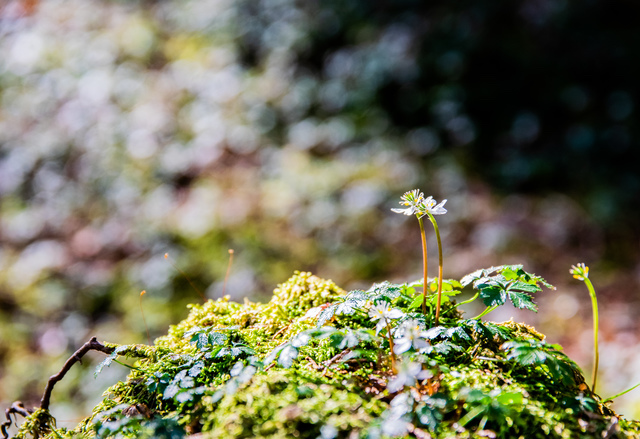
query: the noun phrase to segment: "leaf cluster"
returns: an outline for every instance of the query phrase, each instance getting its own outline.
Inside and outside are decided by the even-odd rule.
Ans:
[[[537,311],[537,306],[530,295],[542,291],[541,285],[551,289],[556,289],[541,277],[525,272],[522,265],[504,265],[478,270],[463,277],[460,282],[462,286],[472,285],[474,289],[478,290],[480,297],[485,305],[491,307],[505,305],[507,297],[515,307],[521,309],[528,309],[532,311]]]

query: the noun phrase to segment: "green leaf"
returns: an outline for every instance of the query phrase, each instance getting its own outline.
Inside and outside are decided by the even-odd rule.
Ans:
[[[521,281],[516,281],[509,285],[509,289],[514,290],[518,290],[531,293],[535,293],[543,290],[535,284],[532,284]]]
[[[394,284],[387,281],[381,283],[375,284],[367,291],[371,297],[375,299],[384,298],[391,300],[398,298],[401,294],[403,289],[402,285]]]
[[[522,405],[523,401],[523,396],[521,393],[513,392],[505,392],[507,393],[502,393],[495,398],[500,404],[505,405]]]
[[[163,399],[170,399],[174,397],[180,390],[178,383],[174,381],[166,387],[163,393]]]
[[[509,298],[515,307],[519,309],[528,309],[535,312],[537,311],[537,305],[534,303],[532,298],[528,294],[516,291],[509,290],[508,293]]]
[[[506,300],[507,296],[506,290],[500,285],[496,284],[491,285],[487,283],[479,286],[480,292],[480,296],[486,306],[499,306],[504,305]]]
[[[511,331],[503,326],[490,322],[484,322],[480,320],[470,319],[461,322],[460,324],[468,327],[472,329],[486,339],[493,339],[496,337],[505,340],[511,338]]]
[[[204,362],[202,361],[198,361],[190,368],[188,373],[190,377],[194,377],[200,374],[204,368]]]
[[[299,352],[298,349],[290,345],[287,345],[282,349],[278,358],[278,364],[283,367],[288,368],[292,366],[293,362],[297,357]]]
[[[542,364],[548,359],[548,354],[537,345],[527,342],[512,341],[503,344],[502,349],[511,351],[507,354],[507,359],[515,361],[522,365],[537,365]]]
[[[409,306],[409,309],[415,309],[421,307],[423,302],[423,297],[422,293],[419,294],[415,296],[415,297]]]
[[[491,274],[503,268],[505,266],[500,266],[496,267],[491,267],[487,269],[483,269],[477,270],[465,276],[461,279],[460,284],[464,287],[480,279],[487,277]]]
[[[422,425],[428,427],[431,431],[435,431],[439,425],[443,418],[443,414],[440,411],[440,407],[436,406],[432,406],[425,404],[419,406],[416,411],[419,420]]]
[[[192,343],[196,342],[195,343],[196,347],[200,350],[202,350],[208,347],[209,345],[209,336],[207,333],[201,332],[199,333],[194,333],[190,341]]]
[[[312,337],[311,336],[307,331],[304,331],[299,333],[290,340],[291,345],[296,348],[303,347],[301,346],[305,346],[308,344]]]
[[[265,366],[273,362],[278,356],[285,346],[287,346],[287,343],[283,343],[283,344],[277,347],[265,357],[264,362]]]
[[[333,317],[335,313],[337,308],[337,304],[334,304],[327,307],[323,310],[321,312],[318,317],[317,326],[317,327],[321,327],[322,326]]]
[[[116,347],[113,352],[109,355],[100,363],[96,367],[94,374],[94,378],[101,372],[104,367],[109,367],[113,360],[123,352],[130,347],[127,345],[121,345]]]
[[[213,332],[213,331],[209,333],[209,343],[214,346],[224,346],[228,340],[228,336],[226,334],[219,332]]]
[[[339,315],[352,315],[356,310],[356,309],[360,307],[362,303],[362,301],[349,299],[344,302],[338,304],[336,308],[335,313]]]

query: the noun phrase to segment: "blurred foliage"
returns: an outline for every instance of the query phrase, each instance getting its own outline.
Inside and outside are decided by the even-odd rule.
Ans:
[[[477,265],[473,259],[521,253],[526,248],[533,267],[562,271],[577,260],[566,255],[569,249],[584,260],[606,258],[618,263],[637,263],[639,178],[635,113],[638,37],[633,21],[639,6],[619,1],[522,0],[517,2],[317,1],[270,0],[116,1],[8,0],[0,9],[0,278],[0,401],[37,399],[45,381],[68,354],[92,335],[121,343],[142,342],[146,336],[138,304],[140,290],[148,290],[143,302],[152,334],[164,333],[167,324],[183,319],[186,304],[200,299],[188,281],[163,258],[165,252],[209,298],[222,296],[229,247],[237,252],[225,294],[262,298],[295,269],[315,271],[344,285],[419,272],[419,244],[413,228],[390,213],[397,195],[412,187],[424,187],[438,199],[450,198],[442,229],[451,272],[458,275]],[[58,390],[77,402],[96,396],[80,374]],[[484,180],[507,199],[500,204],[477,180]]]

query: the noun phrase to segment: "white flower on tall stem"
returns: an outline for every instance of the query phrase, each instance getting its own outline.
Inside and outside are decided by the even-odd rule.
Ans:
[[[399,338],[395,338],[394,343],[394,353],[399,354],[406,352],[413,347],[416,351],[425,348],[429,345],[425,338],[426,332],[417,320],[413,319],[409,319],[401,324],[402,325],[398,328],[398,332],[401,336]]]
[[[392,393],[400,391],[406,386],[414,386],[417,381],[421,381],[432,377],[433,373],[431,371],[422,369],[422,364],[418,362],[401,362],[398,373],[387,385],[387,390]]]
[[[417,189],[406,192],[401,198],[400,204],[408,207],[404,209],[392,208],[391,210],[396,213],[400,213],[408,216],[416,214],[420,214],[418,208],[424,200],[424,194]]]
[[[382,329],[388,325],[388,319],[397,319],[403,316],[405,314],[400,310],[395,308],[391,308],[388,302],[384,302],[371,308],[369,312],[369,315],[372,321],[378,320],[376,327],[376,333],[380,332]]]
[[[443,200],[441,203],[437,204],[433,197],[429,196],[429,197],[420,202],[416,209],[417,209],[417,213],[423,216],[429,213],[432,215],[442,215],[447,213],[447,210],[443,207],[447,200],[447,199]]]

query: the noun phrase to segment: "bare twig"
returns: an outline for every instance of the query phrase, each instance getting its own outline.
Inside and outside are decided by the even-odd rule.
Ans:
[[[93,337],[74,353],[64,364],[61,370],[56,374],[50,377],[46,387],[41,401],[40,408],[49,411],[50,399],[53,388],[57,382],[61,380],[76,362],[81,362],[82,357],[91,350],[96,350],[108,354],[112,354],[115,348],[105,346],[99,342],[98,342],[96,337]]]
[[[308,361],[309,361],[314,369],[318,370],[322,369],[322,366],[320,366],[311,358],[307,356],[306,359]]]
[[[31,414],[24,407],[23,403],[20,401],[15,401],[11,406],[11,407],[5,410],[5,414],[7,421],[1,424],[0,427],[1,432],[4,439],[8,439],[9,435],[7,429],[11,427],[12,423],[11,414],[17,415],[18,414],[26,418]]]
[[[351,349],[347,349],[343,351],[342,351],[330,359],[323,362],[325,366],[325,368],[322,375],[324,376],[328,371],[330,367],[331,366],[336,362],[338,361],[351,352]]]
[[[277,336],[285,332],[290,326],[291,325],[287,325],[276,332],[272,337],[273,339],[277,338]]]

